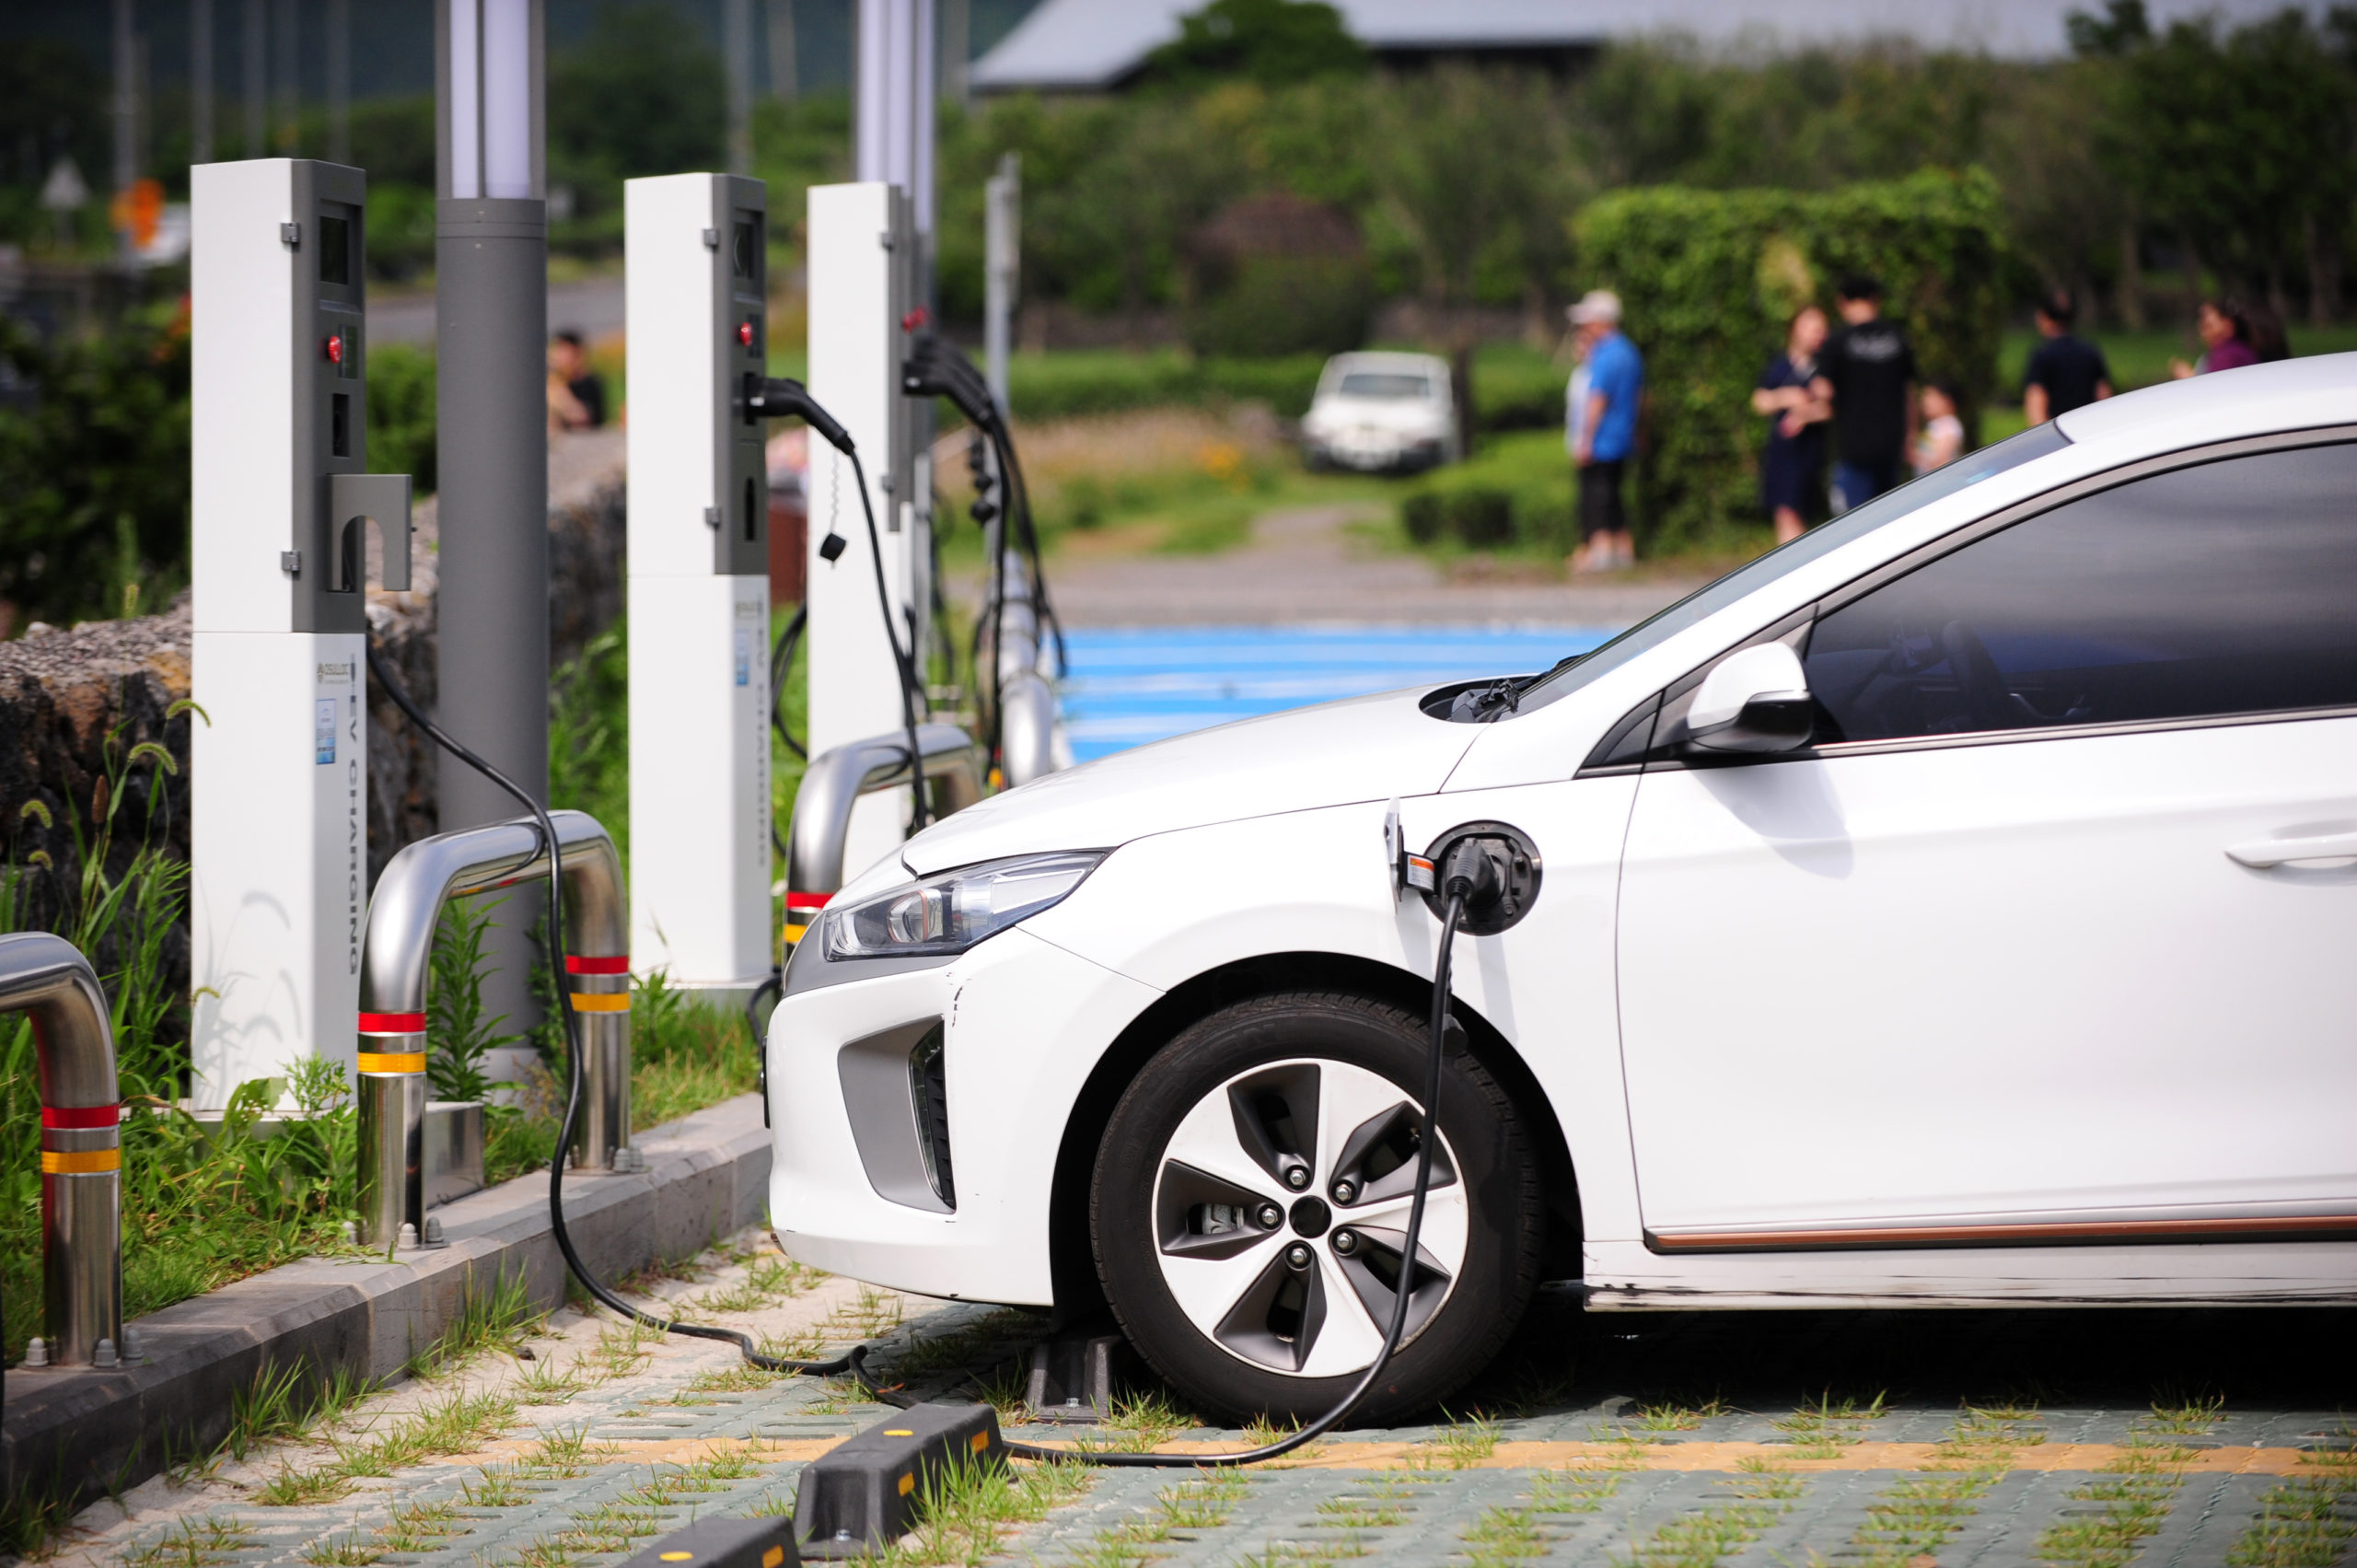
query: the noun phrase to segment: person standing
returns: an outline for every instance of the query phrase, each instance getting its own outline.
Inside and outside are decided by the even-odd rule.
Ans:
[[[2199,360],[2190,365],[2181,358],[2173,358],[2170,363],[2172,377],[2177,378],[2242,367],[2260,362],[2260,355],[2254,345],[2249,324],[2240,302],[2231,299],[2204,299],[2197,309],[2196,331],[2205,347]]]
[[[1573,456],[1579,470],[1579,514],[1582,541],[1570,564],[1575,574],[1606,571],[1634,564],[1634,548],[1623,495],[1626,468],[1635,447],[1643,377],[1642,356],[1620,329],[1621,305],[1615,293],[1601,289],[1589,291],[1572,309],[1571,319],[1585,346],[1588,381],[1581,426]]]
[[[2038,304],[2035,321],[2043,340],[2029,356],[2024,378],[2024,411],[2026,424],[2033,426],[2112,395],[2113,389],[2106,358],[2098,347],[2072,334],[2076,304],[2067,292],[2057,290]]]
[[[1920,392],[1921,425],[1910,450],[1910,466],[1917,478],[1954,461],[1963,454],[1966,433],[1958,412],[1959,400],[1953,386],[1935,380],[1923,386]]]
[[[1846,325],[1829,339],[1811,393],[1831,404],[1835,432],[1835,462],[1832,502],[1836,514],[1856,507],[1898,483],[1914,434],[1916,364],[1903,326],[1881,317],[1881,290],[1875,279],[1853,275],[1837,288],[1838,308]]]
[[[607,397],[602,377],[590,366],[583,338],[580,332],[568,329],[552,335],[547,351],[549,418],[552,430],[559,432],[599,428],[607,422]]]
[[[1829,319],[1813,304],[1797,311],[1789,321],[1785,350],[1770,363],[1752,393],[1752,408],[1768,420],[1761,466],[1762,502],[1771,518],[1779,545],[1799,538],[1819,509],[1825,459],[1825,424],[1831,416],[1830,405],[1812,393],[1818,355],[1828,337]]]

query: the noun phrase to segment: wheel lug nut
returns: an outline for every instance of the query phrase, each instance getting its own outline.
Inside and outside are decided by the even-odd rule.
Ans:
[[[1357,1190],[1354,1182],[1346,1179],[1336,1180],[1330,1188],[1331,1197],[1336,1203],[1342,1204],[1353,1203],[1357,1196]]]
[[[1310,1249],[1304,1243],[1297,1242],[1288,1246],[1284,1252],[1284,1259],[1288,1266],[1296,1271],[1306,1271],[1313,1262],[1313,1255]]]
[[[1309,1184],[1311,1174],[1306,1167],[1296,1165],[1286,1167],[1283,1178],[1288,1187],[1297,1191],[1305,1188]]]
[[[1358,1238],[1353,1231],[1345,1228],[1335,1230],[1330,1238],[1332,1249],[1338,1255],[1348,1256],[1357,1250]]]
[[[1274,1230],[1284,1221],[1284,1211],[1273,1202],[1266,1202],[1259,1206],[1254,1216],[1257,1223],[1263,1230]]]

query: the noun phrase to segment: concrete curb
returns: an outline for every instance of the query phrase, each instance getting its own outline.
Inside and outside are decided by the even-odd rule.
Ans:
[[[387,1261],[309,1259],[272,1270],[138,1319],[148,1360],[134,1368],[11,1371],[0,1400],[0,1507],[32,1491],[76,1493],[75,1504],[138,1484],[171,1465],[209,1453],[228,1432],[234,1398],[263,1366],[300,1365],[312,1383],[341,1367],[371,1379],[392,1381],[461,1314],[469,1295],[520,1272],[535,1305],[550,1310],[563,1303],[566,1272],[552,1233],[545,1173],[523,1177],[437,1208],[450,1245]],[[745,1095],[634,1137],[646,1161],[644,1172],[566,1177],[568,1229],[585,1262],[609,1282],[659,1260],[684,1258],[764,1217],[772,1159],[760,1096]]]

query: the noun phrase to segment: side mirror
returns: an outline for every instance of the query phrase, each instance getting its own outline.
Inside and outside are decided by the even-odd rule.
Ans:
[[[1783,643],[1770,643],[1740,650],[1723,660],[1703,680],[1689,709],[1687,746],[1712,754],[1761,754],[1792,751],[1805,745],[1814,728],[1814,704],[1799,656]]]

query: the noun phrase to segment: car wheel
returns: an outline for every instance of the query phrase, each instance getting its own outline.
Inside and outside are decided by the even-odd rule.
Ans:
[[[1310,1419],[1337,1403],[1375,1359],[1397,1300],[1428,1061],[1428,1023],[1395,1006],[1343,994],[1287,994],[1240,1002],[1193,1025],[1150,1060],[1115,1108],[1100,1144],[1092,1184],[1092,1237],[1101,1281],[1124,1330],[1145,1360],[1202,1409],[1229,1416]],[[1353,1418],[1372,1423],[1430,1407],[1480,1371],[1516,1327],[1535,1286],[1545,1225],[1537,1159],[1505,1094],[1469,1054],[1453,1047],[1444,1065],[1435,1159],[1401,1346]]]

